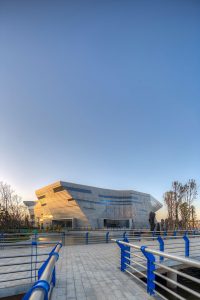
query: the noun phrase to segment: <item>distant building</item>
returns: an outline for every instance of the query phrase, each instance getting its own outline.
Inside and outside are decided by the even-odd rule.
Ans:
[[[148,222],[150,210],[155,212],[162,207],[162,204],[150,195],[145,193],[138,192],[131,190],[112,190],[88,186],[72,183],[59,181],[44,187],[36,191],[36,193],[38,200],[34,207],[34,211],[36,224],[42,227],[53,226],[59,225],[63,227],[78,229],[79,228],[91,228],[95,229],[110,228],[149,228],[149,222]]]

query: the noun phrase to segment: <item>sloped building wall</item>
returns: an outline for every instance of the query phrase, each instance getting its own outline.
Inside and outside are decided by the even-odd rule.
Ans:
[[[44,227],[51,226],[53,220],[58,220],[73,219],[73,227],[85,227],[89,226],[88,220],[85,214],[81,210],[78,204],[73,200],[71,195],[65,189],[55,190],[57,188],[62,186],[58,183],[44,188],[35,192],[38,198],[38,201],[35,207],[35,211],[36,219],[41,226],[42,223]]]

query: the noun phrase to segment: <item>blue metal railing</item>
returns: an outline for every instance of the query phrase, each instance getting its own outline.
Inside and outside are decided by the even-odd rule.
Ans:
[[[158,243],[159,250],[163,252],[165,251],[165,247],[169,250],[168,248],[171,244],[166,243],[171,239],[176,239],[177,241],[181,241],[182,238],[183,240],[183,245],[184,249],[185,257],[189,257],[190,255],[190,250],[193,250],[193,246],[195,246],[194,242],[192,245],[190,242],[191,240],[196,242],[196,240],[197,240],[198,243],[198,239],[195,239],[196,238],[200,237],[200,236],[194,235],[196,236],[188,236],[186,231],[186,233],[182,236],[176,236],[178,235],[169,236],[163,236],[165,237],[160,236],[160,235],[155,238],[154,236],[152,239],[153,241],[157,241]],[[180,243],[174,247],[173,247],[175,252],[178,249],[180,249],[179,245]],[[134,239],[133,238],[134,242],[140,241],[141,240]],[[163,259],[164,261],[164,257],[160,257],[161,262]],[[157,245],[155,244],[154,244],[155,247]],[[149,245],[152,246],[154,246],[153,245]],[[149,246],[148,244],[147,246]]]
[[[127,238],[123,240],[114,240],[120,248],[120,268],[122,272],[126,272],[132,276],[133,278],[138,280],[146,286],[147,293],[151,296],[157,294],[163,299],[167,299],[166,294],[170,294],[181,300],[186,300],[183,295],[179,293],[179,290],[172,290],[162,283],[158,278],[164,279],[168,283],[178,287],[182,290],[200,299],[200,293],[195,289],[195,285],[191,284],[189,287],[178,282],[163,274],[159,270],[164,270],[169,273],[181,276],[192,282],[198,283],[200,286],[200,279],[196,278],[192,276],[177,270],[170,266],[169,262],[171,262],[171,266],[184,265],[187,267],[194,267],[200,269],[200,262],[196,260],[189,258],[190,250],[190,241],[186,232],[183,237],[185,244],[185,257],[174,255],[170,253],[164,252],[164,238],[160,237],[157,238],[159,245],[160,250],[156,250],[143,245],[141,246],[134,244],[129,242]],[[167,259],[167,265],[165,264],[164,259]],[[177,235],[173,237],[177,239]],[[163,296],[163,290],[165,293]],[[160,289],[158,292],[158,287]]]
[[[38,270],[38,280],[36,281],[32,287],[26,294],[23,298],[23,300],[41,300],[48,300],[52,290],[56,283],[56,277],[55,266],[56,262],[59,258],[59,252],[62,246],[62,242],[58,242],[56,245],[49,254],[48,258],[47,259]]]
[[[84,233],[80,234],[65,234],[65,237],[67,245],[72,244],[72,245],[79,244],[87,244],[85,245],[103,243],[111,243],[113,238],[118,239],[123,239],[127,237],[131,240],[135,240],[140,241],[144,239],[148,239],[157,240],[158,237],[162,237],[163,240],[167,240],[171,238],[175,239],[180,237],[180,233],[182,237],[187,234],[189,236],[194,236],[194,232],[193,231],[187,232],[182,231],[180,232],[176,231],[170,232],[170,233],[166,231],[162,232],[155,232],[157,231],[143,233],[140,231],[126,231],[116,232],[109,231],[105,232],[101,232],[101,234],[96,234],[92,232],[88,231]]]
[[[132,240],[136,240],[140,241],[146,239],[152,238],[153,241],[158,239],[156,237],[161,236],[164,240],[168,240],[170,237],[174,239],[178,238],[183,235],[192,236],[198,236],[200,233],[198,230],[192,230],[184,231],[186,230],[166,231],[149,231],[140,229],[134,230],[127,229],[125,230],[112,231],[108,230],[107,231],[103,230],[101,231],[71,232],[49,233],[41,233],[35,232],[31,234],[29,233],[19,233],[15,234],[5,233],[0,233],[0,249],[3,249],[5,244],[13,244],[14,247],[17,243],[21,243],[26,238],[30,240],[37,241],[44,241],[44,240],[57,242],[55,241],[62,239],[63,245],[79,245],[84,244],[88,245],[89,244],[108,243],[112,242],[112,239],[121,239],[126,237]],[[17,238],[20,241],[16,241]]]
[[[38,279],[38,271],[40,267],[46,260],[49,255],[49,247],[55,246],[56,242],[38,242],[33,240],[32,242],[24,242],[19,244],[17,243],[2,243],[1,253],[0,258],[0,288],[5,288],[5,287],[9,281],[10,286],[17,282],[21,282],[28,286]],[[5,296],[9,296],[5,290]]]
[[[0,249],[3,248],[4,244],[10,244],[14,243],[14,244],[26,242],[31,241],[39,241],[37,242],[46,241],[54,241],[54,243],[59,240],[62,240],[63,245],[65,242],[65,232],[50,232],[42,233],[35,231],[36,232],[28,233],[14,233],[0,232]]]

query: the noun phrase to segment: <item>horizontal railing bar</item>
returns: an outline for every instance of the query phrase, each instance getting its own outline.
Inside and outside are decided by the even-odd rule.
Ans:
[[[154,274],[158,276],[163,279],[164,279],[169,282],[172,283],[172,284],[177,286],[191,294],[199,298],[200,298],[200,293],[196,292],[197,291],[192,290],[189,288],[183,285],[178,282],[171,279],[159,273],[154,271]]]
[[[42,261],[35,261],[29,262],[31,261],[27,262],[23,262],[17,263],[8,264],[0,265],[0,267],[14,266],[21,265],[31,264],[32,263],[33,264],[45,262],[45,260],[40,260]]]
[[[157,244],[149,245],[148,243],[148,247],[159,247],[159,246],[158,242]],[[143,245],[143,243],[140,244]]]
[[[27,279],[33,278],[35,276],[27,276],[29,277],[25,277],[19,278],[9,279],[9,283],[11,281],[15,281]],[[0,283],[8,282],[8,280],[2,280],[4,281],[0,281]]]
[[[134,245],[130,243],[124,242],[120,240],[112,239],[114,241],[125,245],[130,246],[135,249],[141,250],[141,247],[136,245]]]
[[[164,296],[156,290],[153,291],[160,297],[165,300],[170,300]]]
[[[131,254],[131,252],[126,250],[123,251],[126,253]]]
[[[185,248],[173,248],[175,249],[172,248],[168,249],[170,248],[166,248],[165,247],[164,252],[171,253],[176,253],[180,252],[180,253],[185,251]]]
[[[124,264],[128,266],[127,267],[131,268],[132,269],[139,274],[144,277],[147,278],[147,276],[148,275],[144,274],[132,266],[126,263]]]
[[[49,253],[37,253],[39,254],[34,254],[24,255],[10,256],[6,256],[0,257],[0,259],[7,259],[14,258],[27,257],[31,257],[42,256],[49,255]]]
[[[147,267],[141,264],[140,263],[133,260],[125,256],[125,258],[133,263],[138,265],[145,269],[146,271],[147,269]]]
[[[12,246],[10,247],[14,246],[16,247],[27,246],[36,246],[36,245],[31,244],[33,243],[17,243],[19,244],[15,243],[1,243],[0,245],[4,247],[7,247]],[[51,241],[53,242],[37,242],[37,246],[38,246],[43,245],[50,245],[58,243],[55,241]]]
[[[186,300],[188,299],[184,298],[178,294],[174,292],[168,288],[158,282],[154,280],[153,282],[157,285],[165,290],[174,296],[181,300]]]
[[[157,237],[161,236],[164,239],[179,239],[183,238],[183,235],[175,235],[177,236],[173,235],[169,236],[170,235],[165,236],[161,235],[153,236],[144,236],[136,237],[132,236],[128,235],[130,236],[127,235],[128,237],[133,239],[136,240],[140,240],[145,238],[148,239],[152,239],[156,240],[157,238]],[[191,236],[189,237],[193,237],[195,238],[200,237],[200,235],[193,235],[195,236]]]
[[[140,282],[146,286],[146,283],[139,278],[135,275],[126,269],[125,268],[125,272],[126,272],[132,276]]]
[[[186,278],[199,284],[200,284],[200,279],[198,279],[195,277],[189,275],[183,272],[181,272],[177,270],[170,267],[166,266],[165,265],[160,263],[154,262],[155,265],[165,269],[169,271],[177,274],[178,275]]]
[[[168,247],[166,244],[165,246],[165,250],[168,249],[175,249],[173,245],[173,247]],[[176,247],[176,249],[180,249],[183,248],[184,250],[185,246],[184,245],[181,247]],[[149,245],[148,246],[149,248]]]
[[[63,232],[42,232],[44,233],[40,232],[35,233],[33,232],[27,232],[21,233],[23,232],[16,232],[18,233],[14,232],[13,233],[11,232],[0,232],[0,237],[2,233],[2,235],[16,235],[18,236],[19,234],[19,236],[23,235],[21,236],[26,235],[34,235],[32,236],[37,235],[61,235],[65,233]]]
[[[29,272],[34,271],[39,269],[34,267],[31,271],[31,269],[23,270],[10,271],[8,272],[0,273],[0,275],[8,274],[15,273]],[[9,281],[9,280],[10,279],[6,280]]]
[[[132,254],[130,255],[136,254],[140,254],[142,252],[140,250],[134,249],[134,253],[133,251],[129,252]]]
[[[141,259],[145,261],[147,260],[143,257],[138,255],[131,252],[131,256],[132,255]]]
[[[181,238],[180,242],[176,242],[176,245],[184,245],[184,240],[182,239]],[[166,241],[165,244],[166,245],[170,246],[173,244],[171,243],[167,243],[170,241]]]
[[[159,256],[167,258],[184,263],[190,266],[191,266],[195,267],[200,268],[200,262],[197,261],[192,259],[187,258],[183,258],[179,256],[177,256],[164,252],[152,249],[148,249],[148,247],[146,247],[145,251],[149,253],[151,253],[157,256]],[[140,247],[132,244],[130,243],[125,242],[121,241],[118,241],[118,242],[127,246],[129,246],[136,249],[140,249]]]

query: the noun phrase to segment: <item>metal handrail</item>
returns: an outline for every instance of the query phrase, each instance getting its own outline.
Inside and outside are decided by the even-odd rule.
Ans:
[[[147,282],[146,284],[147,288],[147,292],[151,295],[158,294],[162,299],[168,299],[160,293],[154,288],[156,283],[159,287],[177,297],[176,299],[187,300],[175,291],[173,291],[162,284],[155,279],[155,275],[178,287],[194,296],[200,298],[200,293],[180,283],[161,274],[156,270],[156,266],[160,268],[184,277],[197,283],[200,283],[200,280],[193,277],[182,272],[167,266],[160,261],[160,263],[156,262],[155,256],[162,257],[162,259],[166,258],[172,261],[180,262],[185,265],[190,267],[194,267],[200,269],[200,262],[196,260],[186,257],[182,257],[161,251],[150,248],[146,246],[140,246],[130,243],[127,239],[123,241],[114,239],[112,240],[117,243],[121,249],[121,271],[126,272],[138,280],[141,280],[136,275],[131,272],[130,273],[131,269],[142,277],[147,277]],[[131,248],[138,250],[140,250],[146,259],[146,274],[130,264],[133,263],[143,268],[144,268],[144,265],[135,261],[131,259],[131,255],[135,256],[134,252],[131,252]]]
[[[59,254],[58,254],[62,246],[62,242],[59,242],[50,254],[49,258],[46,262],[46,263],[43,267],[42,273],[40,275],[39,279],[34,285],[31,290],[27,293],[23,299],[25,300],[29,299],[30,300],[44,300],[46,296],[46,295],[50,295],[54,284],[56,283],[52,281],[53,273],[55,269],[55,265],[57,260],[58,260]]]
[[[3,253],[0,257],[0,286],[3,287],[5,282],[13,282],[22,280],[26,280],[25,284],[31,283],[37,279],[37,270],[39,270],[42,264],[46,261],[49,256],[49,249],[53,248],[51,245],[55,246],[58,242],[39,242],[35,241],[32,241],[21,244],[21,246],[24,245],[23,250],[25,249],[25,252],[13,252],[12,250],[14,245],[4,245],[0,244],[0,251],[3,251]],[[5,279],[5,274],[10,275],[12,276],[6,276],[9,277]],[[17,243],[16,247],[19,249],[19,245]],[[11,268],[15,266],[15,269]],[[11,250],[11,252],[6,250]],[[29,253],[30,249],[32,251]],[[51,246],[51,248],[48,247]]]
[[[166,258],[180,262],[193,267],[200,268],[200,262],[197,261],[193,259],[181,257],[177,256],[164,252],[158,250],[150,249],[148,247],[144,250],[147,252],[153,254],[157,256],[165,257]],[[118,242],[121,244],[128,246],[132,248],[140,250],[141,248],[140,246],[134,245],[133,244],[122,241],[114,240],[113,238],[113,241]]]

